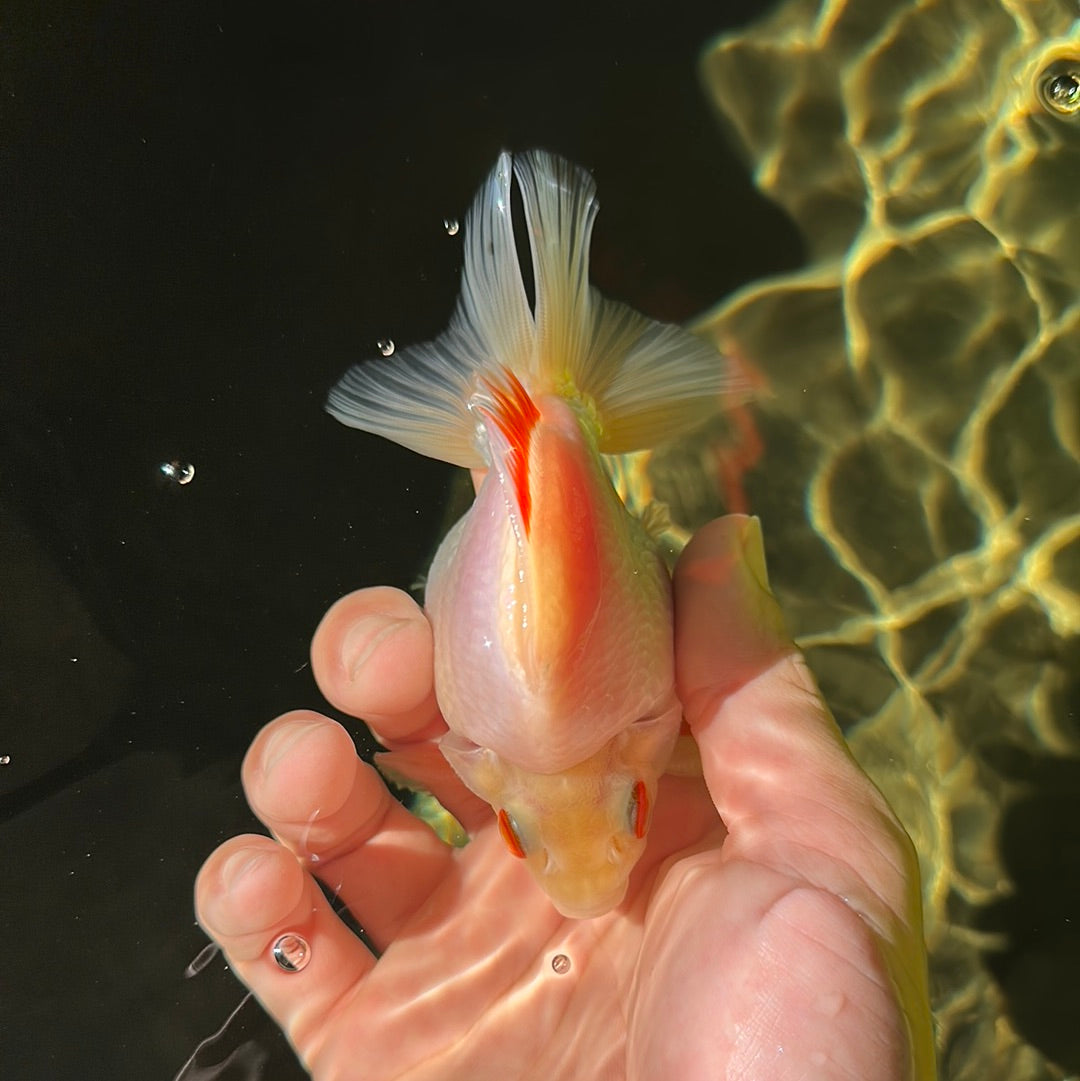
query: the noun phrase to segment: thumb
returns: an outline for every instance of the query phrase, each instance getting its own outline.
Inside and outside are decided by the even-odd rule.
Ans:
[[[681,554],[675,573],[675,634],[678,689],[688,720],[692,727],[723,698],[735,692],[796,649],[786,631],[777,602],[769,590],[760,523],[756,517],[732,515],[712,521],[697,532]]]

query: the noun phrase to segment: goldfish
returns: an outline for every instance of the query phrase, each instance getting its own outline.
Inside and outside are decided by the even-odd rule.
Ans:
[[[427,575],[424,605],[433,630],[435,695],[448,730],[440,740],[441,753],[466,786],[491,806],[507,850],[524,863],[561,914],[581,919],[602,915],[621,903],[648,834],[659,781],[679,733],[683,713],[675,689],[670,575],[654,539],[616,495],[601,457],[647,448],[682,434],[715,413],[734,376],[714,346],[675,325],[656,322],[601,294],[589,283],[588,252],[598,206],[594,181],[586,171],[547,151],[500,155],[465,217],[462,289],[448,329],[437,339],[353,366],[330,392],[326,407],[339,421],[481,474],[475,501],[442,541]],[[512,200],[516,182],[531,259],[531,297],[518,256]]]

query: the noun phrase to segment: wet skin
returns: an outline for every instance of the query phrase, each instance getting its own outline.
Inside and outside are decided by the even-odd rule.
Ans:
[[[275,837],[234,837],[209,857],[196,882],[198,919],[285,1032],[314,1078],[427,1081],[503,1079],[717,1079],[858,1078],[868,1081],[934,1076],[915,852],[884,800],[851,758],[767,592],[759,535],[747,519],[732,516],[702,528],[684,552],[675,575],[677,685],[703,761],[704,778],[664,777],[645,855],[633,872],[626,901],[604,917],[580,922],[560,917],[520,863],[507,855],[490,808],[466,791],[425,742],[444,731],[432,692],[432,639],[425,616],[406,595],[383,587],[353,593],[331,608],[312,641],[313,668],[323,694],[339,708],[366,719],[386,745],[413,750],[435,793],[473,837],[466,849],[449,849],[390,797],[375,770],[357,759],[346,730],[318,714],[299,710],[275,720],[258,734],[243,765],[248,802]],[[275,965],[270,947],[285,932],[299,933],[312,945],[311,961],[301,972],[285,973]],[[378,959],[337,918],[314,883],[311,871],[341,896],[381,953]],[[560,953],[571,959],[570,971],[557,974],[551,960]]]

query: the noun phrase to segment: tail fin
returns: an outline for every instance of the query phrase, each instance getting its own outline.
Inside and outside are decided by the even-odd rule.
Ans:
[[[513,158],[504,151],[477,195],[465,223],[465,259],[461,296],[447,331],[433,341],[410,347],[392,356],[352,367],[330,393],[326,408],[343,423],[389,438],[422,454],[474,469],[488,465],[485,446],[477,439],[478,418],[469,406],[484,382],[509,370],[532,395],[555,392],[587,402],[598,423],[598,447],[607,454],[646,448],[678,435],[717,411],[720,396],[732,390],[739,380],[710,344],[673,325],[654,322],[622,304],[603,297],[588,284],[588,247],[598,207],[593,180],[585,171],[548,152],[534,151]],[[535,282],[535,311],[530,309],[514,241],[510,201],[512,176],[517,179],[526,213]]]

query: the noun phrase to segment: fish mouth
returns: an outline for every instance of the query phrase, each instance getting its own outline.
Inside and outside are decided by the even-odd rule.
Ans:
[[[627,885],[624,881],[617,889],[598,897],[567,899],[551,897],[551,901],[560,914],[567,918],[574,919],[591,919],[604,915],[621,903],[625,896]]]

